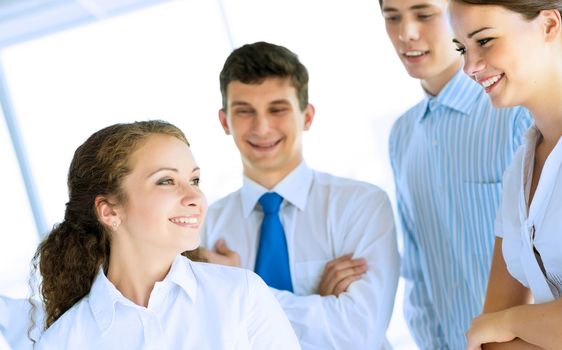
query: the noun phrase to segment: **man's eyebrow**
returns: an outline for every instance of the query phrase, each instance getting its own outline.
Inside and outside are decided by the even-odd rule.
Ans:
[[[271,104],[290,104],[290,102],[288,100],[284,99],[278,99],[280,100],[275,100],[270,103]]]
[[[231,103],[231,107],[238,106],[252,106],[248,103],[243,101],[234,101]]]

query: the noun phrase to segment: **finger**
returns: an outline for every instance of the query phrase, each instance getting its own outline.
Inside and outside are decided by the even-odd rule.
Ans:
[[[319,294],[324,295],[333,295],[335,285],[343,278],[341,277],[337,279],[336,275],[339,271],[347,269],[352,268],[352,269],[361,267],[363,268],[356,273],[361,273],[366,267],[367,262],[365,258],[352,259],[352,253],[341,256],[331,261],[326,264],[319,285]],[[350,275],[348,274],[344,274],[344,278]]]
[[[217,240],[217,241],[215,244],[215,250],[219,253],[223,255],[228,255],[228,254],[230,251],[224,239],[220,238],[222,239]]]
[[[199,256],[203,258],[207,259],[209,251],[208,249],[201,247],[199,247]]]
[[[331,274],[326,274],[323,278],[321,282],[321,287],[322,291],[327,295],[335,295],[336,292],[340,283],[348,279],[357,279],[361,277],[367,270],[367,264],[360,264],[362,265],[355,266],[340,270],[336,271]],[[347,285],[343,282],[343,285],[339,289],[343,288],[343,290],[347,290]]]
[[[341,274],[343,271],[351,269],[356,271],[356,273],[361,273],[365,272],[367,267],[367,263],[366,259],[362,258],[356,259],[341,260],[336,264],[329,266],[331,267],[326,266],[323,275],[323,279],[328,280],[336,279],[336,283],[339,280],[348,276],[344,271],[343,277],[336,277],[337,274]]]
[[[325,265],[324,270],[322,274],[321,281],[319,289],[324,292],[328,295],[332,295],[334,284],[332,281],[335,273],[338,268],[338,266],[342,264],[351,259],[352,254],[348,254],[335,259],[330,261]]]
[[[332,279],[334,280],[336,284],[345,279],[351,276],[360,276],[364,274],[367,270],[367,265],[360,265],[358,266],[350,267],[346,269],[343,269],[338,271],[334,274]]]
[[[353,259],[348,262],[347,265],[348,265],[347,268],[353,268],[365,266],[366,268],[367,264],[367,260],[364,258],[356,258],[358,259]],[[344,267],[343,267],[343,263],[341,268],[346,268]]]
[[[206,260],[210,263],[221,263],[221,255],[218,254],[210,250],[205,249],[204,251],[201,251],[200,256]]]
[[[343,292],[347,291],[348,287],[355,281],[359,280],[362,277],[359,275],[351,275],[337,283],[334,289],[334,295],[338,296]]]
[[[482,345],[479,341],[475,340],[473,335],[471,331],[472,330],[472,326],[466,334],[467,341],[467,345],[466,349],[469,350],[482,350]]]
[[[466,350],[481,350],[483,349],[481,345],[469,344],[467,344]]]
[[[325,265],[325,269],[327,269],[331,268],[335,265],[337,265],[340,263],[351,259],[353,254],[351,253],[349,254],[347,254],[335,259],[330,261]]]
[[[339,261],[334,260],[327,264],[325,269],[330,270],[337,271],[350,268],[356,267],[367,264],[367,260],[363,258],[359,258],[355,259],[348,258],[344,260],[340,260],[341,258],[337,260]]]

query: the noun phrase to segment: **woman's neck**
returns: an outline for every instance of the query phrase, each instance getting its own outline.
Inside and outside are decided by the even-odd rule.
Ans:
[[[530,106],[528,107],[533,116],[536,125],[542,136],[542,142],[553,147],[555,146],[562,135],[562,96],[553,100],[552,97],[545,96],[545,98],[535,106]]]
[[[107,277],[124,296],[136,304],[142,306],[147,307],[150,296],[156,282],[163,280],[168,273],[174,258],[159,256],[155,254],[143,254],[136,251],[130,252],[125,252],[121,249],[112,245],[107,273]]]
[[[562,135],[562,64],[549,74],[541,89],[537,89],[536,93],[533,95],[525,105],[529,110],[533,116],[536,125],[543,137],[543,142],[554,147]]]

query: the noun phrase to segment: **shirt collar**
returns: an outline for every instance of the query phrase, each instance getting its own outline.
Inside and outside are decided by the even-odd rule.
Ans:
[[[308,197],[309,190],[312,184],[313,176],[313,172],[306,164],[303,160],[299,165],[271,190],[269,190],[244,175],[243,185],[241,191],[242,206],[244,218],[247,218],[255,207],[260,197],[267,192],[275,192],[282,196],[287,201],[301,210],[305,209]]]
[[[523,166],[521,172],[522,178],[522,182],[525,186],[524,190],[526,194],[530,188],[530,181],[528,181],[528,177],[532,177],[532,171],[533,167],[530,165],[534,164],[535,154],[535,150],[538,143],[542,137],[541,133],[534,122],[527,130],[524,135],[524,143]]]
[[[197,284],[195,276],[191,265],[191,261],[183,256],[182,255],[178,255],[173,262],[169,272],[165,279],[161,283],[169,281],[179,286],[187,295],[191,299],[194,304],[197,296]]]
[[[468,115],[472,109],[475,101],[484,89],[464,73],[461,69],[451,78],[437,96],[432,96],[426,93],[423,106],[418,117],[418,122],[423,121],[431,112],[435,111],[438,107],[443,106],[454,110],[463,114]]]
[[[542,136],[542,135],[540,131],[537,127],[535,123],[533,122],[531,126],[529,128],[525,133],[524,138],[525,136],[525,142],[527,146],[532,145],[536,145],[536,144]]]
[[[110,281],[108,280],[103,271],[103,267],[100,267],[90,290],[89,297],[89,302],[92,313],[95,320],[103,335],[106,332],[112,324],[115,312],[114,304],[118,301],[120,294]]]
[[[140,307],[131,301],[123,296],[107,278],[104,273],[101,266],[90,290],[89,297],[89,302],[95,320],[102,333],[105,333],[112,325],[115,313],[115,304],[119,302],[124,305],[135,307]],[[196,279],[188,259],[179,254],[174,260],[170,269],[163,281],[156,283],[167,284],[174,284],[178,286],[195,302],[197,293],[197,286]]]

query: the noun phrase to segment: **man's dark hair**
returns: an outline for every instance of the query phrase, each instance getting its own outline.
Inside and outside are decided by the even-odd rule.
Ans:
[[[308,104],[308,73],[306,68],[299,60],[297,55],[284,47],[265,42],[258,42],[251,44],[247,44],[233,51],[228,57],[220,74],[220,86],[222,97],[223,110],[227,111],[227,89],[229,82],[238,81],[245,84],[258,84],[271,77],[286,78],[290,78],[295,89],[299,101],[299,105],[302,111]]]

